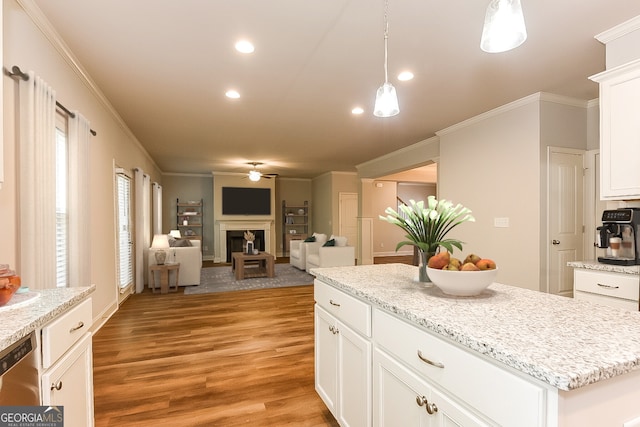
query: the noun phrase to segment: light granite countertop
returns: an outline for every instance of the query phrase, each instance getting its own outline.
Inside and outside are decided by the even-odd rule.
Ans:
[[[0,349],[4,349],[28,334],[44,325],[88,297],[95,289],[95,285],[87,287],[76,287],[41,290],[33,290],[23,294],[16,293],[8,303],[0,308],[0,318],[2,322],[0,329]]]
[[[401,264],[382,264],[350,267],[318,268],[313,270],[317,279],[406,319],[430,331],[450,339],[469,349],[483,354],[562,390],[571,390],[640,368],[640,312],[634,312],[506,285],[494,283],[477,297],[453,297],[445,295],[436,286],[416,282],[417,267]]]
[[[568,262],[567,265],[571,267],[578,268],[593,270],[604,272],[608,272],[638,275],[640,274],[640,266],[636,265],[630,266],[625,266],[608,264],[602,263],[592,260],[588,260],[584,261],[576,261]]]

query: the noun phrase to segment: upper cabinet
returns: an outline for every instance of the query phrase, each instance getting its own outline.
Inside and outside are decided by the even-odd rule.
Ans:
[[[600,84],[600,153],[601,165],[600,192],[602,200],[619,200],[640,199],[640,122],[638,118],[640,111],[640,59],[627,64],[619,66],[590,78]]]

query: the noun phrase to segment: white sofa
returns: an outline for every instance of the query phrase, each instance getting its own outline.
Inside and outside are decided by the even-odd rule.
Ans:
[[[306,258],[306,271],[312,274],[311,269],[321,267],[328,267],[351,266],[355,265],[355,248],[352,246],[347,246],[346,238],[339,236],[331,236],[329,240],[335,239],[336,246],[329,246],[317,245],[307,247]]]
[[[199,285],[201,280],[202,258],[201,245],[201,241],[197,240],[190,240],[192,246],[188,247],[171,247],[165,250],[167,251],[166,263],[180,263],[178,286],[182,286]],[[148,251],[148,266],[157,265],[155,257],[156,249],[150,248]],[[156,282],[160,279],[156,276]]]

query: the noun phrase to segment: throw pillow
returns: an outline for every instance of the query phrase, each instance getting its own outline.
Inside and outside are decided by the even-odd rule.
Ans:
[[[315,242],[316,240],[315,236],[311,236],[307,238],[303,241],[306,242]]]
[[[313,233],[313,236],[316,238],[316,242],[323,243],[325,243],[327,240],[327,235],[325,234],[317,233]]]
[[[323,244],[323,247],[331,247],[335,246],[335,239],[331,239],[329,240]]]
[[[192,245],[190,240],[186,239],[174,239],[169,241],[170,248],[171,247],[191,247]]]
[[[337,236],[331,235],[330,239],[334,239],[336,243],[335,242],[335,246],[342,247],[346,246],[347,244],[347,238],[343,236]]]

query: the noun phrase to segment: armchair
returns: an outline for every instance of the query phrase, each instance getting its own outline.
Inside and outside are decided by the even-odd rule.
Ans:
[[[297,268],[301,270],[306,270],[306,255],[310,246],[316,246],[318,247],[325,243],[327,238],[325,234],[314,233],[313,235],[317,240],[314,242],[305,242],[301,240],[294,240],[290,241],[290,251],[289,255],[290,260],[290,264]]]
[[[355,266],[355,248],[352,246],[328,246],[316,245],[307,247],[306,260],[306,271],[312,274],[310,270],[314,268],[320,267]]]

